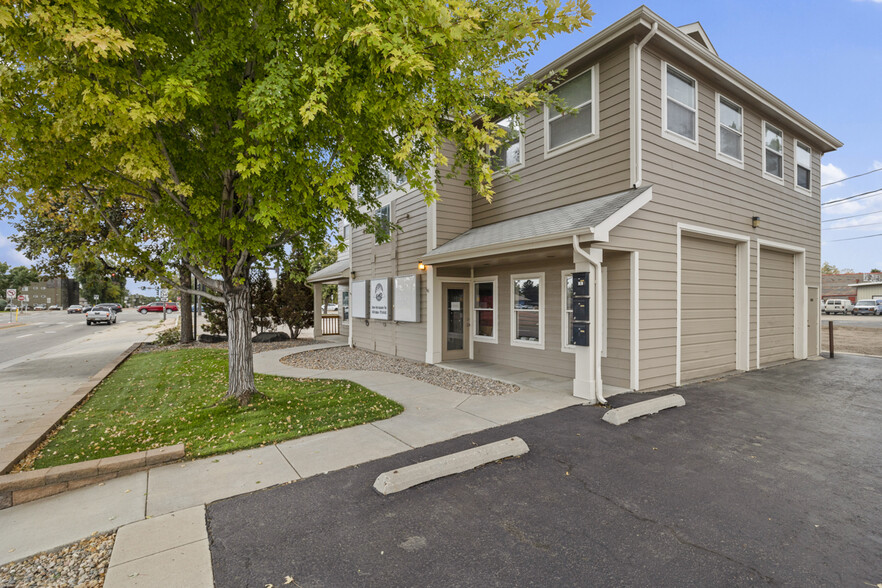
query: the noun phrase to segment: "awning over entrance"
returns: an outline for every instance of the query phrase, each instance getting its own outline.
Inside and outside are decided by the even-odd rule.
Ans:
[[[439,263],[510,252],[531,248],[538,245],[542,247],[571,244],[573,235],[578,235],[582,240],[607,241],[611,230],[651,200],[653,187],[646,186],[616,193],[553,209],[471,229],[431,251],[424,259],[428,263]]]
[[[348,279],[350,272],[350,261],[349,258],[336,262],[329,266],[324,268],[307,277],[307,281],[312,283],[333,282],[344,279]]]

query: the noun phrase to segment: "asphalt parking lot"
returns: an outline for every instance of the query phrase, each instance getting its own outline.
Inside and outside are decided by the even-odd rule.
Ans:
[[[688,404],[617,428],[602,422],[600,407],[575,407],[348,469],[210,504],[207,517],[216,586],[282,586],[315,586],[583,586],[597,585],[698,586],[777,584],[788,586],[875,586],[882,581],[882,469],[878,466],[882,449],[882,359],[846,355],[833,360],[798,362],[679,389]],[[522,436],[532,450],[525,455],[382,498],[370,488],[379,472],[514,435]],[[613,397],[615,406],[647,398],[647,394]]]

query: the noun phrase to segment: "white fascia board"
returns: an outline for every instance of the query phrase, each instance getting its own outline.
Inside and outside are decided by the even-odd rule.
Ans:
[[[609,242],[609,232],[652,200],[652,186],[648,186],[644,191],[627,204],[611,215],[606,219],[594,227],[594,238],[596,241]]]
[[[531,245],[538,245],[545,247],[567,245],[571,243],[573,232],[567,231],[497,244],[479,247],[432,256],[428,255],[424,257],[424,263],[434,264],[465,260],[494,255],[518,252],[527,249]],[[594,230],[591,226],[583,230],[576,231],[582,241],[595,241]]]

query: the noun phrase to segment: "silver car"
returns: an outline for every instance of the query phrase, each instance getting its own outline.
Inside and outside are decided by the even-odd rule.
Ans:
[[[101,322],[108,324],[116,324],[116,314],[112,308],[97,306],[86,312],[86,324],[90,325]]]

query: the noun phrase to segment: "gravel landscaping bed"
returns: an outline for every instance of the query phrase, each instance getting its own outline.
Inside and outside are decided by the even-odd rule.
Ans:
[[[280,362],[293,367],[320,370],[351,370],[380,371],[398,374],[460,393],[485,396],[510,394],[519,390],[520,386],[415,361],[347,347],[336,347],[303,352],[283,357]]]
[[[166,346],[162,346],[147,344],[143,344],[135,353],[147,353],[161,351],[170,351],[182,349],[191,349],[195,348],[210,349],[227,349],[227,342],[209,343],[193,342],[195,343],[185,345],[181,344],[175,344]],[[297,339],[278,342],[266,343],[252,343],[254,353],[279,349],[292,348],[323,343],[311,338],[299,338]]]
[[[61,588],[66,587],[99,588],[103,585],[113,546],[116,532],[94,536],[56,551],[41,553],[23,560],[0,566],[0,588],[19,588],[30,587]]]

